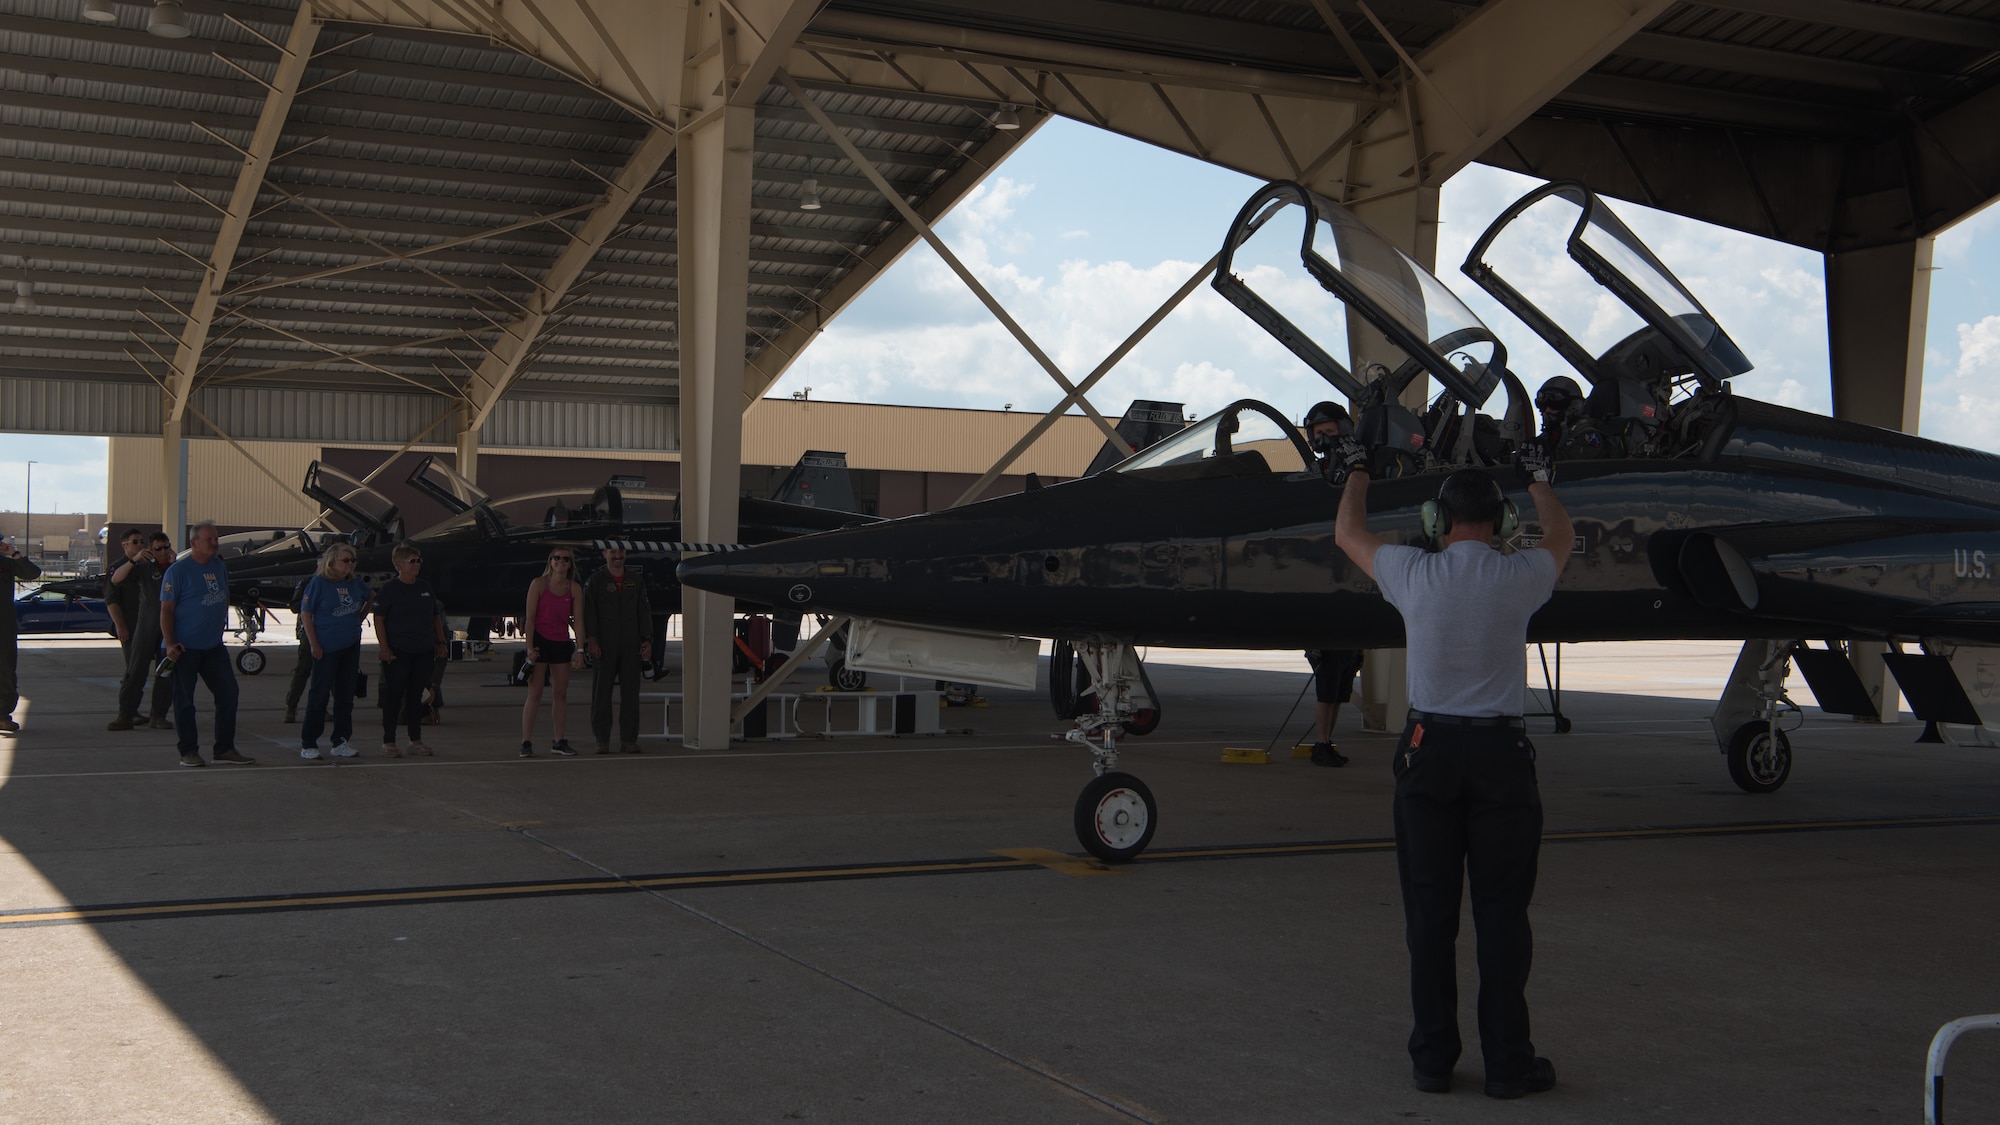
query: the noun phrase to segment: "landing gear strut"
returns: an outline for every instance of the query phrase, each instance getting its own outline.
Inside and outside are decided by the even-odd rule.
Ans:
[[[1117,740],[1143,711],[1157,711],[1131,646],[1121,641],[1087,641],[1074,644],[1077,663],[1088,675],[1096,710],[1076,714],[1074,729],[1066,733],[1066,739],[1089,747],[1097,776],[1082,790],[1075,809],[1074,824],[1080,844],[1092,855],[1107,863],[1130,862],[1149,845],[1158,823],[1157,805],[1149,789],[1137,777],[1117,771]]]
[[[1804,713],[1786,696],[1785,689],[1796,641],[1746,641],[1711,722],[1731,778],[1743,791],[1762,794],[1775,791],[1787,781],[1793,762],[1787,731],[1796,728]],[[1785,726],[1788,716],[1799,718]]]

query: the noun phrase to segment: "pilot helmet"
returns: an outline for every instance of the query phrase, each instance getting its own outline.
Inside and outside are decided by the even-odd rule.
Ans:
[[[1346,409],[1331,401],[1321,401],[1313,406],[1302,419],[1302,427],[1310,432],[1314,426],[1328,422],[1338,423],[1344,433],[1351,428],[1352,423],[1350,415]]]
[[[1536,407],[1544,413],[1564,416],[1582,405],[1584,396],[1581,388],[1573,378],[1558,375],[1544,382],[1535,396]]]
[[[1330,401],[1323,401],[1314,405],[1303,418],[1302,425],[1311,448],[1321,457],[1331,456],[1336,437],[1313,434],[1314,427],[1328,423],[1336,424],[1338,435],[1347,435],[1353,432],[1352,418],[1344,407]]]

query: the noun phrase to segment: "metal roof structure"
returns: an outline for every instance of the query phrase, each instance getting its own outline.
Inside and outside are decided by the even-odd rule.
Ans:
[[[381,424],[350,427],[347,439],[406,440],[408,422],[500,382],[511,398],[657,404],[677,398],[674,160],[651,126],[614,102],[514,50],[458,35],[334,24],[317,33],[241,231],[189,389],[225,432],[270,437],[327,427],[287,424],[287,402],[321,412],[333,402],[317,392],[382,391],[421,404],[415,412],[376,405]],[[0,375],[69,387],[17,387],[4,399],[9,429],[42,412],[69,416],[85,432],[159,433],[159,411],[143,408],[172,390],[176,355],[266,105],[296,3],[191,6],[185,39],[147,34],[147,6],[118,5],[116,24],[86,23],[76,0],[8,0],[0,9],[0,270],[14,301],[0,307]],[[775,86],[760,107],[748,349],[754,354],[787,328],[817,329],[839,306],[838,285],[858,272],[871,278],[900,247],[894,213]],[[1019,135],[993,128],[989,114],[950,100],[829,92],[825,104],[911,198],[943,207],[968,189]],[[622,171],[635,188],[615,213],[605,196]],[[820,207],[800,210],[813,179]],[[581,258],[556,286],[565,253]]]
[[[0,309],[0,428],[149,433],[183,410],[192,434],[405,441],[417,426],[514,425],[521,440],[618,446],[614,415],[641,409],[670,432],[678,388],[676,182],[674,68],[569,35],[558,9],[574,5],[602,33],[606,16],[581,0],[320,1],[301,64],[283,72],[299,0],[190,2],[184,39],[148,35],[149,3],[113,3],[114,23],[87,21],[82,0],[0,0],[0,277],[16,296]],[[1435,183],[1471,157],[1540,176],[1582,178],[1603,192],[1831,253],[1924,236],[2000,192],[1995,82],[2000,29],[1997,0],[1721,0],[1711,3],[1406,0],[840,0],[815,6],[779,61],[919,212],[934,217],[960,198],[1048,114],[1062,114],[1266,177],[1295,176],[1350,202],[1381,193],[1356,154],[1393,148],[1403,181]],[[757,91],[745,397],[761,393],[814,334],[917,236],[781,84]],[[1636,24],[1555,84],[1504,129],[1463,120],[1472,108],[1405,65],[1510,4],[1531,26],[1597,8]],[[205,279],[221,279],[194,355],[184,354]],[[1446,152],[1454,123],[1486,140],[1467,158]],[[229,215],[246,165],[257,171],[243,216]],[[1479,49],[1503,59],[1522,44],[1495,34]],[[1025,119],[1026,129],[997,129],[1004,111]],[[759,20],[724,1],[746,30]]]

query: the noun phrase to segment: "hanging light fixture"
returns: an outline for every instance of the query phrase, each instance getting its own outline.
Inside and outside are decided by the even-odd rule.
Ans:
[[[37,303],[34,297],[34,285],[32,281],[23,279],[15,282],[15,289],[17,296],[15,307],[17,311],[28,312],[37,309]]]
[[[88,21],[100,23],[108,23],[115,22],[116,16],[114,0],[85,0],[83,11],[83,17]]]
[[[185,15],[180,5],[173,0],[157,0],[148,20],[147,29],[151,34],[164,38],[185,38],[190,33],[185,20]]]
[[[815,211],[821,209],[822,205],[816,178],[808,178],[803,181],[799,209],[809,211]]]
[[[1021,129],[1021,122],[1016,109],[1013,105],[1003,105],[994,119],[994,127],[999,130],[1006,131],[1014,131]]]

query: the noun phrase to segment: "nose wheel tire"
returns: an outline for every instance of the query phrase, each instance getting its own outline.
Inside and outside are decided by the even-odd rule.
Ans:
[[[828,663],[828,677],[830,686],[841,692],[857,692],[865,689],[867,682],[867,672],[847,667],[844,656],[837,656]]]
[[[260,650],[253,648],[245,648],[238,653],[234,663],[238,671],[247,676],[254,676],[264,671],[267,661],[265,656]]]
[[[1095,777],[1083,790],[1075,806],[1074,824],[1079,842],[1090,854],[1107,863],[1124,863],[1136,858],[1150,843],[1157,825],[1157,806],[1152,794],[1143,782],[1128,773],[1112,772]]]
[[[1772,731],[1768,723],[1754,722],[1741,725],[1731,737],[1727,757],[1728,770],[1732,779],[1741,789],[1751,793],[1767,793],[1775,791],[1787,781],[1792,764],[1792,753],[1787,735],[1782,731]]]

